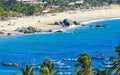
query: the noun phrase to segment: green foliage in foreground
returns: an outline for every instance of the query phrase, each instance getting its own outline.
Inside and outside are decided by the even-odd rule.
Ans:
[[[54,69],[54,64],[52,63],[51,62],[49,58],[45,58],[43,64],[44,65],[41,65],[40,73],[36,74],[39,75],[57,75],[58,71],[52,72],[53,67]]]
[[[28,65],[27,64],[25,68],[20,68],[23,74],[24,75],[34,75],[33,72],[33,67]]]
[[[115,52],[119,55],[120,58],[120,46],[119,44],[116,48]]]
[[[74,66],[74,68],[75,68],[79,67],[80,69],[81,70],[76,70],[74,75],[91,75],[92,70],[91,66],[91,62],[89,56],[85,53],[81,53],[77,60],[77,62]]]

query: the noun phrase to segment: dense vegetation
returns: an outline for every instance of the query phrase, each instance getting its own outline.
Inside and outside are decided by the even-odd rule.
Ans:
[[[70,3],[75,3],[77,1],[82,1],[80,0],[42,0],[42,2],[48,2],[45,4],[30,4],[19,2],[18,2],[15,0],[0,0],[0,15],[2,19],[6,18],[9,19],[11,17],[22,16],[26,15],[24,16],[36,15],[41,14],[43,10],[51,7],[52,8],[52,6],[57,4],[58,5],[60,6],[57,8],[52,9],[52,13],[53,12],[62,12],[66,9],[69,9],[70,7],[74,8],[82,6],[78,4],[70,5]],[[118,4],[120,3],[120,0],[83,0],[82,8],[98,7],[106,5],[106,4],[109,5],[113,3]]]
[[[118,45],[115,50],[115,52],[119,55],[116,57],[111,56],[113,57],[111,57],[113,62],[112,63],[112,67],[108,68],[104,67],[97,68],[93,68],[91,65],[91,60],[89,56],[85,53],[80,53],[80,54],[77,60],[75,66],[74,64],[75,71],[73,75],[120,75],[120,45]],[[37,75],[58,75],[59,71],[54,71],[53,68],[54,70],[54,65],[49,58],[45,58],[44,62],[42,63],[44,64],[39,65],[42,67],[39,67],[39,73]],[[21,70],[23,74],[24,75],[35,75],[33,72],[34,71],[34,67],[32,66],[26,65],[26,66],[25,68],[21,68]],[[16,73],[15,75],[20,75]]]
[[[43,9],[43,7],[39,5],[36,5],[24,4],[21,3],[16,1],[17,0],[0,0],[0,15],[2,18],[7,17],[12,17],[26,15],[32,15],[37,14],[37,13],[42,11]]]

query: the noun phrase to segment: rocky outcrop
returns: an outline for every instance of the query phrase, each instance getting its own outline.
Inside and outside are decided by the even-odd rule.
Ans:
[[[71,24],[70,25],[71,21],[67,19],[64,19],[63,22],[64,26],[70,26]]]
[[[99,25],[91,25],[88,27],[95,28],[105,28],[106,26],[98,24]]]
[[[55,33],[63,33],[63,31],[62,30],[59,30],[55,31]]]
[[[74,25],[80,25],[80,22],[74,21],[73,20]]]
[[[0,31],[0,34],[4,34],[4,32]]]
[[[11,33],[7,33],[7,35],[11,35]]]
[[[64,19],[64,20],[59,22],[55,22],[54,25],[60,25],[65,26],[76,25],[80,25],[80,22],[74,21],[72,21],[68,19]]]
[[[14,31],[17,31],[23,33],[30,33],[41,32],[41,29],[38,29],[30,26],[28,27],[24,27],[18,28]]]
[[[94,27],[99,28],[103,28],[107,26],[102,25],[97,25]]]
[[[55,22],[54,25],[60,25],[60,22]]]

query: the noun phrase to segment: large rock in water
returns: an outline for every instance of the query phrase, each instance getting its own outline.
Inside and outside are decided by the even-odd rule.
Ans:
[[[24,27],[18,28],[14,31],[17,31],[23,33],[30,33],[41,32],[41,29],[38,29],[30,26],[28,27]]]
[[[107,27],[103,25],[99,25],[99,24],[94,27],[98,28],[102,28]]]

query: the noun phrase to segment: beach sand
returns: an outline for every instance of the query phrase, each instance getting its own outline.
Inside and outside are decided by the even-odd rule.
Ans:
[[[19,18],[15,18],[7,21],[0,21],[0,31],[1,31],[7,34],[8,33],[17,33],[14,30],[21,27],[26,27],[30,26],[44,30],[47,30],[56,28],[60,28],[62,26],[56,25],[51,25],[56,21],[62,21],[64,19],[68,19],[74,21],[85,21],[99,19],[107,18],[120,17],[120,6],[112,6],[108,9],[104,9],[94,10],[88,10],[83,12],[79,10],[73,11],[68,11],[61,13],[56,13],[56,15],[54,16],[51,14],[46,14],[43,16],[32,16]],[[11,23],[10,24],[10,25],[7,24]]]

